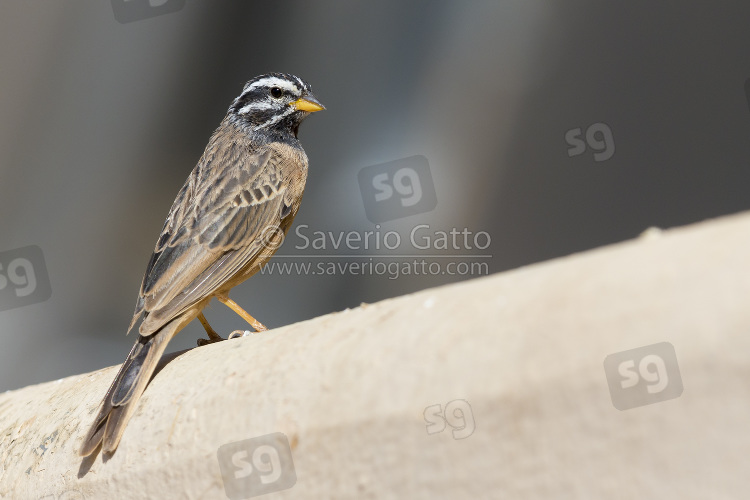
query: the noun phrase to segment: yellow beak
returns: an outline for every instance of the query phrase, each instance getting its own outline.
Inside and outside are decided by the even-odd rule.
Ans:
[[[326,108],[318,101],[316,97],[309,93],[308,95],[299,99],[289,104],[298,110],[306,112],[315,112],[320,111]]]

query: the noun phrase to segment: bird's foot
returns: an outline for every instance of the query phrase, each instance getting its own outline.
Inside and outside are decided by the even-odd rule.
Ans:
[[[222,341],[227,340],[222,337],[217,335],[216,337],[211,337],[208,339],[200,338],[196,341],[198,346],[202,346]]]
[[[233,339],[238,338],[245,337],[259,333],[260,332],[248,330],[236,330],[229,334],[228,339]]]
[[[228,335],[227,339],[225,339],[217,334],[217,336],[209,335],[209,339],[205,339],[201,338],[197,340],[198,346],[202,346],[222,341],[227,340],[245,337],[261,333],[257,331],[245,330],[236,330]]]

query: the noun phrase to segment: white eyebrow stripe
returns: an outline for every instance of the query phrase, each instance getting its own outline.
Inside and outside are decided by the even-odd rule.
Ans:
[[[258,102],[253,102],[246,105],[238,110],[238,114],[244,114],[252,110],[271,109],[275,106],[274,103],[267,101],[260,101]]]
[[[287,80],[276,77],[268,77],[257,81],[245,88],[242,95],[243,95],[259,87],[270,87],[275,86],[289,91],[297,95],[301,94],[298,86]]]

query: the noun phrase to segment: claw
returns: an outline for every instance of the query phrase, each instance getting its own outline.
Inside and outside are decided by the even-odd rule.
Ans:
[[[214,338],[206,339],[200,338],[196,341],[198,346],[202,346],[227,340],[219,336],[216,337],[218,338]]]
[[[231,339],[245,337],[252,335],[259,332],[253,332],[249,330],[236,330],[229,334],[228,339]]]

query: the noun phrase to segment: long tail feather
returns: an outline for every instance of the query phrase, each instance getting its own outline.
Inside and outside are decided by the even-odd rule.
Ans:
[[[100,410],[84,440],[79,452],[80,456],[87,456],[94,452],[101,441],[103,453],[113,452],[117,446],[128,422],[136,408],[139,399],[146,387],[169,341],[185,323],[179,319],[175,319],[153,334],[147,337],[139,336],[130,352],[104,397]]]

